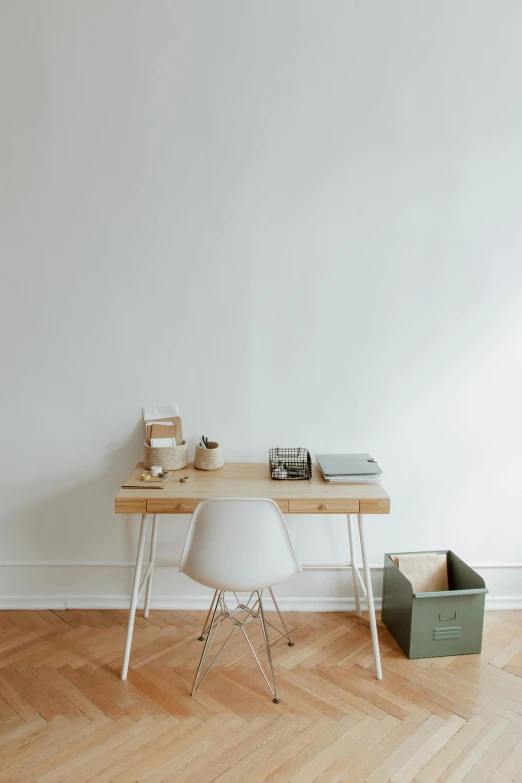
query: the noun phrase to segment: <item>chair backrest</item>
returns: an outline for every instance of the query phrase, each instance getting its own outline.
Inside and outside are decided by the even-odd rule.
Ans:
[[[268,499],[231,499],[210,499],[200,502],[191,519],[180,564],[180,571],[200,583],[215,589],[235,591],[249,591],[274,586],[302,570],[293,546],[285,520],[276,503]]]

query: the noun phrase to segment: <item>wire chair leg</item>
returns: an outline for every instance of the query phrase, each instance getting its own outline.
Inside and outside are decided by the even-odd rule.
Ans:
[[[259,599],[259,612],[264,639],[271,670],[274,687],[273,693],[274,697],[273,701],[275,704],[279,704],[280,700],[278,696],[277,686],[275,673],[270,646],[266,625],[262,600],[262,591],[258,593]]]
[[[193,684],[191,694],[193,695],[196,689],[198,678],[202,669],[211,645],[220,623],[217,623],[212,632],[208,632],[205,642],[200,661]],[[221,593],[218,593],[218,600],[215,601],[210,628],[212,628],[217,610]]]
[[[200,637],[197,639],[200,641],[205,641],[205,638],[210,629],[211,625],[208,622],[214,607],[214,603],[216,602],[219,591],[215,589],[214,595],[207,615]]]
[[[272,588],[268,588],[280,620],[282,625],[284,629],[285,635],[288,640],[288,646],[293,646],[296,644],[292,640],[284,619],[282,614],[279,608],[273,592]]]
[[[288,639],[289,641],[289,646],[294,646],[294,644],[291,640],[290,633],[287,628],[281,615],[280,615],[284,630],[282,630],[267,619],[265,618],[266,625],[273,629],[277,634]],[[258,600],[252,609],[248,604],[238,604],[238,608],[246,612],[254,619],[259,619],[259,612],[254,611],[258,605]],[[273,599],[277,609],[277,603],[274,596]]]
[[[203,683],[207,676],[210,672],[218,658],[221,654],[237,627],[234,625],[228,636],[216,655],[215,655],[201,679],[194,688],[194,691],[198,689]]]
[[[253,655],[260,670],[262,675],[266,682],[271,694],[275,697],[275,693],[263,669],[258,657],[250,640],[243,626],[239,625],[240,629],[242,632],[244,637],[248,644]]]

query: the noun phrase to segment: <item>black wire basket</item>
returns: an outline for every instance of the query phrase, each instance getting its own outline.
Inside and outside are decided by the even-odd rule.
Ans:
[[[271,478],[275,480],[299,480],[310,479],[312,475],[312,470],[310,453],[305,448],[274,448],[269,450],[269,462]]]

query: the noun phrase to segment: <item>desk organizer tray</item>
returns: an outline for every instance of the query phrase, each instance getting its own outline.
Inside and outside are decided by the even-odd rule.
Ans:
[[[271,478],[275,480],[298,480],[311,479],[312,473],[311,460],[310,453],[305,448],[275,448],[269,450],[269,463]]]
[[[401,648],[410,659],[468,654],[477,654],[481,652],[486,588],[483,578],[450,550],[425,552],[386,554],[383,591],[382,620]],[[413,585],[395,563],[403,555],[446,555],[448,590],[438,590],[431,592],[415,592]]]

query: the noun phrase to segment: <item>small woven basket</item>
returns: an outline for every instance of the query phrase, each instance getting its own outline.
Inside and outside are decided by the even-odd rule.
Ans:
[[[220,445],[215,442],[209,442],[209,448],[203,448],[196,444],[194,463],[194,467],[201,470],[213,470],[221,468],[224,464],[224,461]]]
[[[186,440],[179,445],[174,447],[154,447],[144,444],[144,466],[147,470],[156,465],[160,466],[165,470],[177,470],[186,467],[188,463],[188,450]]]

